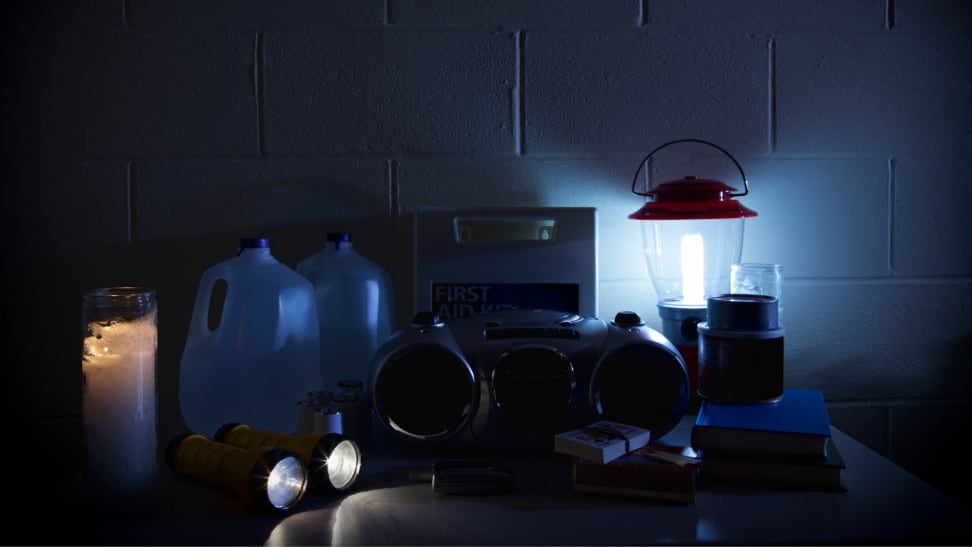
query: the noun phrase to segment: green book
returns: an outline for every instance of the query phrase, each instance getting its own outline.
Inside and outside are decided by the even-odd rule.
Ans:
[[[800,489],[831,491],[847,491],[841,473],[847,467],[832,437],[827,439],[827,457],[812,461],[801,458],[754,456],[706,451],[702,453],[701,476],[702,481],[745,483]]]

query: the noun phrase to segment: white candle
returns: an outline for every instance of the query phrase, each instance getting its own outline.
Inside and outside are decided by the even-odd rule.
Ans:
[[[110,510],[139,511],[154,505],[157,470],[157,449],[155,377],[157,339],[156,312],[154,306],[149,313],[130,321],[88,322],[87,331],[90,335],[84,339],[82,357],[83,386],[82,407],[85,432],[85,489],[89,504]]]

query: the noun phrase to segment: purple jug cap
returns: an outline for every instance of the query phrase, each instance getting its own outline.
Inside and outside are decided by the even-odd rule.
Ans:
[[[240,246],[242,249],[255,248],[269,248],[269,238],[240,238]]]
[[[336,242],[334,243],[343,242],[351,242],[351,236],[350,232],[328,232],[326,238],[326,242]]]

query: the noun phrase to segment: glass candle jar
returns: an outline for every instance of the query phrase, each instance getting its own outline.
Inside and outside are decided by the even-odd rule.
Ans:
[[[157,406],[156,397],[157,307],[155,290],[137,287],[111,287],[88,290],[82,294],[82,412],[84,431],[84,496],[87,507],[99,512],[128,513],[148,510],[156,506],[157,456]]]

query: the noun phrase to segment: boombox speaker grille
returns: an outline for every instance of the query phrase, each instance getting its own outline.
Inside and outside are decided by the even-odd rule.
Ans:
[[[639,426],[650,430],[653,438],[659,438],[673,428],[685,413],[689,399],[689,383],[685,366],[673,355],[655,346],[635,345],[620,348],[604,358],[595,370],[591,384],[591,400],[598,415],[606,419]]]
[[[576,383],[573,367],[568,357],[559,351],[541,347],[525,347],[512,350],[502,355],[498,361],[492,377],[492,387],[493,395],[498,407],[516,422],[527,424],[548,424],[563,419],[571,404]]]
[[[380,418],[395,431],[403,436],[418,440],[438,440],[448,438],[463,428],[477,404],[478,392],[475,377],[467,364],[453,353],[441,348],[430,346],[406,349],[392,356],[377,370],[374,388],[374,397],[376,410]]]

